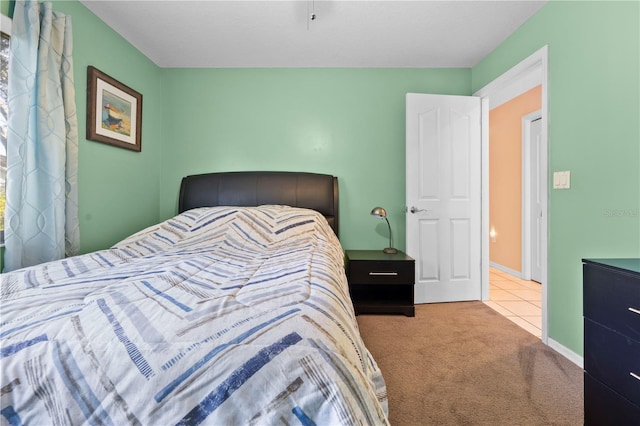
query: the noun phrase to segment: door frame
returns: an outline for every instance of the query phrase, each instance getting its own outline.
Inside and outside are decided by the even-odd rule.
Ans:
[[[521,222],[522,226],[521,269],[521,278],[525,280],[531,280],[532,275],[531,268],[531,252],[532,234],[531,230],[532,226],[531,207],[532,200],[531,187],[533,174],[531,162],[531,127],[533,122],[542,118],[542,111],[538,110],[522,117],[522,217]],[[545,181],[542,177],[547,175],[546,164],[543,160],[541,163],[541,171],[540,175],[542,179],[540,187],[544,186]]]
[[[482,267],[482,300],[488,300],[489,294],[489,228],[488,224],[489,208],[489,148],[488,144],[489,110],[494,108],[536,86],[541,84],[541,114],[542,118],[541,129],[541,160],[547,171],[549,162],[548,149],[548,131],[549,125],[548,102],[548,46],[547,44],[473,94],[483,99],[482,128],[483,126],[482,145],[482,242],[481,247]],[[542,260],[542,298],[541,339],[544,344],[548,344],[548,291],[547,287],[548,279],[548,217],[549,177],[547,172],[542,178],[544,182],[541,196],[543,213],[541,252]],[[488,106],[485,110],[485,101]]]

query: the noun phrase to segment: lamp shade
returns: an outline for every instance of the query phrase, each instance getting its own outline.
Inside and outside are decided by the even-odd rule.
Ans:
[[[374,216],[382,218],[386,218],[387,216],[386,210],[384,208],[380,207],[374,207],[371,212],[371,215]]]

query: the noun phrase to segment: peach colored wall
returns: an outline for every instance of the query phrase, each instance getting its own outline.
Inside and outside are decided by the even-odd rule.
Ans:
[[[522,117],[541,108],[541,86],[538,86],[491,110],[489,116],[489,221],[490,231],[495,230],[495,241],[490,240],[490,261],[515,271],[521,271],[521,254],[522,180]]]

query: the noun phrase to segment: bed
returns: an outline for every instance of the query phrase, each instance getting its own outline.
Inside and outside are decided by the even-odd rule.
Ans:
[[[286,425],[388,424],[385,380],[359,335],[343,267],[343,253],[338,240],[338,212],[337,179],[329,175],[287,172],[234,172],[188,176],[182,179],[176,216],[130,236],[109,249],[19,270],[2,275],[0,423],[15,425],[137,424],[144,425],[194,424],[221,425],[281,424]]]

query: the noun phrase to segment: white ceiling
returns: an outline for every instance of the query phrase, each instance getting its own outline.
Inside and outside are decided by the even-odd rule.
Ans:
[[[160,67],[373,67],[472,67],[502,42],[545,4],[546,0],[523,1],[453,0],[375,1],[313,0],[275,1],[165,0],[161,1],[143,0],[125,1],[103,0],[79,0],[89,9]],[[315,10],[316,20],[309,19]]]

